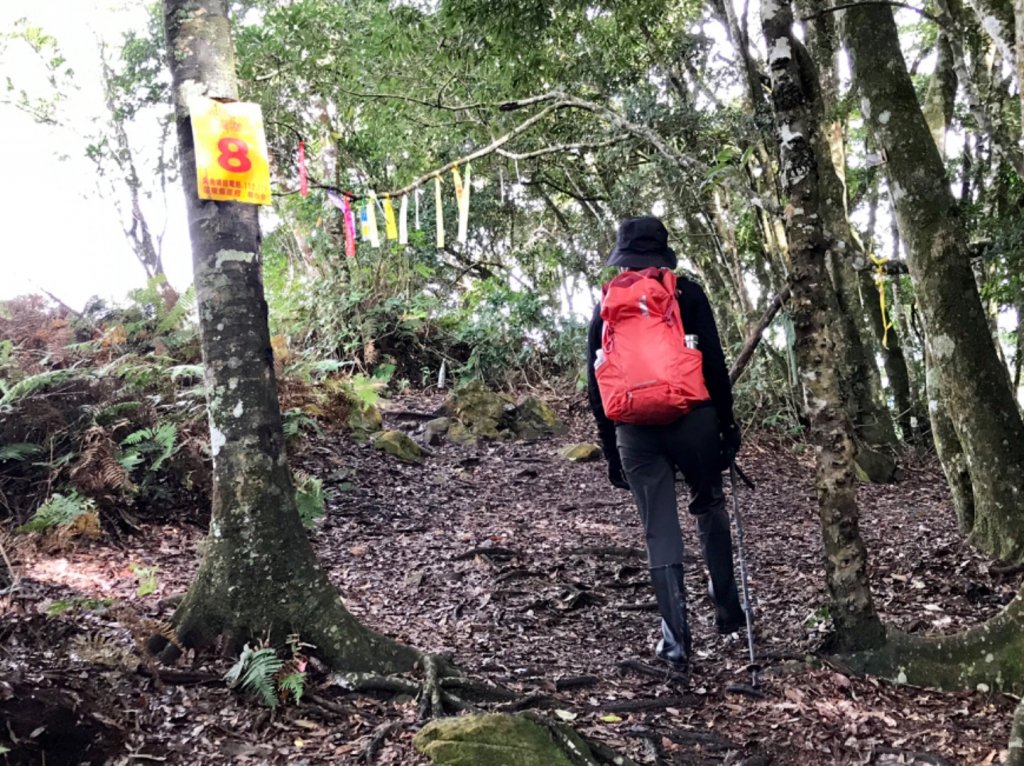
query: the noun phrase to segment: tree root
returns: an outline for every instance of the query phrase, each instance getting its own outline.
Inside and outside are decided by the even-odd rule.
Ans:
[[[666,666],[662,667],[653,666],[635,659],[631,659],[620,662],[618,666],[620,670],[637,672],[636,673],[648,676],[660,681],[680,684],[684,685],[688,683],[690,679],[688,674],[680,671],[674,670]]]
[[[836,657],[843,665],[857,673],[875,675],[897,683],[948,690],[975,689],[982,691],[1021,693],[1024,689],[1024,600],[1019,595],[1005,609],[983,624],[958,634],[946,636],[923,636],[909,635],[890,629],[882,647]]]
[[[521,699],[518,694],[508,689],[481,681],[458,675],[446,658],[437,655],[423,654],[418,663],[424,674],[422,681],[399,676],[360,672],[338,673],[328,677],[327,686],[339,688],[347,692],[383,693],[394,696],[406,695],[417,700],[419,719],[424,720],[466,710],[476,710],[480,704],[489,702],[514,703]]]
[[[375,729],[368,743],[359,758],[359,760],[365,763],[371,763],[375,762],[378,755],[385,742],[396,731],[401,728],[402,723],[400,720],[388,723],[382,724]]]
[[[1024,698],[1017,705],[1013,718],[1010,735],[1008,751],[1008,759],[1006,763],[1010,766],[1024,766]]]

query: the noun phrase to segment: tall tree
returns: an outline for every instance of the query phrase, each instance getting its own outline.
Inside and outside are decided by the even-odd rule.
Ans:
[[[999,359],[968,257],[966,225],[950,189],[944,166],[921,111],[902,53],[891,7],[870,3],[850,5],[840,12],[842,33],[850,58],[864,118],[884,158],[900,229],[907,246],[907,262],[919,302],[929,350],[957,437],[963,447],[974,496],[974,523],[970,539],[989,554],[1006,561],[1024,560],[1024,512],[1020,502],[1024,464],[1024,424],[1009,385],[1007,371]]]
[[[163,6],[183,183],[190,231],[206,378],[213,464],[213,510],[201,567],[173,619],[181,641],[187,645],[202,645],[222,634],[234,645],[265,634],[279,642],[297,632],[333,665],[353,670],[403,671],[412,667],[419,653],[364,628],[347,610],[316,559],[297,512],[278,402],[261,276],[260,233],[256,206],[239,203],[200,200],[197,191],[195,150],[189,114],[189,99],[195,95],[234,101],[238,94],[227,0],[164,0]]]
[[[761,4],[762,27],[767,46],[773,109],[780,147],[780,179],[787,205],[787,228],[792,264],[792,290],[791,309],[797,337],[796,350],[806,395],[811,440],[815,444],[817,493],[825,547],[827,584],[833,607],[837,649],[872,647],[883,642],[885,632],[874,608],[867,577],[867,553],[859,532],[855,489],[853,428],[846,414],[843,388],[834,364],[837,304],[826,263],[830,242],[822,220],[821,174],[834,172],[826,143],[817,139],[820,128],[817,76],[809,55],[793,31],[793,16],[789,2]]]

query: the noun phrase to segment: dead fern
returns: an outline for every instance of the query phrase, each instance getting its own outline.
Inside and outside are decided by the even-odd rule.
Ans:
[[[104,494],[130,488],[131,483],[127,472],[116,457],[119,448],[105,428],[101,426],[94,426],[86,431],[83,438],[84,448],[70,475],[75,484],[88,494]]]

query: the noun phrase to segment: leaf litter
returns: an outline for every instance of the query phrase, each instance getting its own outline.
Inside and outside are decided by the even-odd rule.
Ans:
[[[442,443],[421,466],[403,464],[331,430],[309,438],[292,455],[295,467],[324,480],[328,513],[310,534],[315,548],[351,611],[372,628],[427,651],[448,655],[464,672],[535,698],[553,716],[643,764],[994,764],[1003,762],[1015,700],[1005,695],[898,687],[876,679],[848,677],[814,655],[829,628],[812,460],[792,444],[767,437],[749,439],[740,460],[758,488],[741,492],[764,700],[729,694],[725,687],[748,681],[745,637],[716,635],[693,523],[683,514],[695,657],[689,681],[670,676],[652,658],[659,617],[646,576],[641,527],[630,497],[607,484],[604,462],[572,464],[557,455],[569,443],[593,440],[593,426],[578,402],[562,402],[572,428],[567,436],[533,442]],[[201,529],[153,525],[132,538],[91,540],[55,557],[23,545],[17,553],[18,587],[0,599],[0,715],[30,755],[34,744],[49,741],[47,763],[302,764],[373,762],[387,766],[428,764],[410,743],[419,726],[415,701],[317,688],[317,673],[310,674],[311,701],[270,711],[227,689],[221,680],[232,659],[205,653],[166,673],[169,681],[158,685],[138,657],[131,619],[167,620],[199,563]],[[908,452],[899,484],[860,486],[861,531],[868,546],[875,602],[886,623],[910,632],[955,631],[985,620],[1015,595],[1020,575],[1001,573],[961,539],[939,465]],[[434,412],[441,399],[421,396],[392,402],[394,413]],[[415,432],[423,420],[384,413],[387,426]],[[140,590],[139,571],[155,571],[155,580]]]

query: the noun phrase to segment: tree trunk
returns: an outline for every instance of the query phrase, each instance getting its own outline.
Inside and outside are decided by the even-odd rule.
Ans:
[[[967,3],[975,13],[983,29],[997,46],[1007,62],[1014,62],[1015,34],[1014,5],[1012,0],[967,0]]]
[[[838,76],[835,61],[837,46],[833,14],[818,15],[805,24],[808,49],[818,75],[818,97],[813,105],[817,123],[817,156],[831,159],[821,169],[819,176],[819,200],[826,240],[829,244],[826,261],[838,303],[837,341],[848,398],[848,409],[857,437],[871,447],[895,446],[897,439],[890,414],[883,402],[880,373],[874,359],[872,338],[861,302],[857,274],[852,266],[854,258],[863,255],[851,229],[848,217],[845,184],[846,162],[842,123],[835,114],[840,108]],[[800,0],[796,5],[804,16],[813,15],[818,3]]]
[[[966,229],[950,190],[943,165],[923,117],[903,58],[891,7],[866,4],[842,11],[841,24],[865,118],[876,144],[884,153],[901,234],[907,246],[907,262],[920,304],[926,338],[952,422],[964,451],[974,493],[975,522],[971,540],[989,555],[1008,561],[1024,560],[1024,514],[1020,506],[1021,481],[1024,476],[1024,423],[1010,393],[1006,368],[1000,364],[968,258]]]
[[[793,268],[791,309],[796,332],[796,351],[806,394],[805,400],[816,457],[816,483],[826,556],[826,574],[836,630],[836,647],[843,649],[878,645],[884,638],[884,629],[874,609],[867,577],[867,553],[859,533],[853,466],[854,446],[852,427],[847,417],[842,387],[834,366],[836,328],[833,321],[837,308],[825,261],[829,245],[822,225],[819,174],[833,171],[831,160],[820,155],[818,108],[814,101],[819,90],[813,67],[806,51],[794,35],[790,3],[761,3],[761,16],[772,88],[772,104],[780,147],[780,179],[788,206],[787,231]]]
[[[349,614],[318,563],[298,516],[284,442],[260,272],[260,234],[256,206],[239,203],[206,201],[198,199],[194,146],[187,101],[192,94],[224,99],[237,99],[234,55],[227,12],[228,0],[163,0],[184,189],[191,237],[203,356],[205,366],[213,464],[213,504],[211,521],[200,569],[173,619],[182,644],[202,646],[222,634],[231,646],[266,635],[276,644],[296,632],[332,665],[352,670],[398,671],[411,668],[419,653],[368,630]]]

